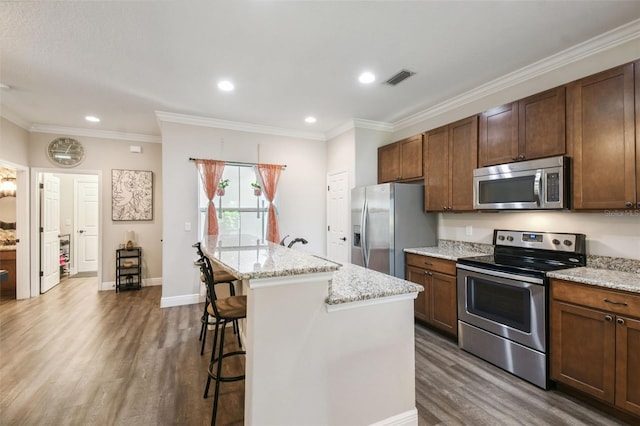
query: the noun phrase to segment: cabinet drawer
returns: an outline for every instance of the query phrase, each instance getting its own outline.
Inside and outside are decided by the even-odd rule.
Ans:
[[[553,299],[611,312],[636,317],[640,317],[640,295],[635,295],[630,293],[612,290],[608,290],[588,285],[558,280],[551,280],[551,293]]]
[[[456,272],[455,262],[444,259],[437,258],[410,253],[406,253],[406,263],[409,265],[433,271],[455,276]]]

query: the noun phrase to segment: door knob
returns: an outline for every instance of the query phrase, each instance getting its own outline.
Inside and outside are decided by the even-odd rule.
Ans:
[[[341,239],[340,237],[340,240],[345,241],[347,240],[346,237],[342,237]]]
[[[83,230],[79,230],[78,232],[82,234],[82,233],[86,232]]]

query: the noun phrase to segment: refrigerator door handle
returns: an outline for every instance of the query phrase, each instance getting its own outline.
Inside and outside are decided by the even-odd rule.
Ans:
[[[365,268],[369,268],[369,254],[367,236],[368,214],[368,203],[365,199],[365,204],[364,204],[362,217],[361,224],[361,231],[363,260],[363,264]]]

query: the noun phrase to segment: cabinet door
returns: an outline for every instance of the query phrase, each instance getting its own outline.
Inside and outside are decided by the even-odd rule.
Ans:
[[[511,162],[517,159],[518,151],[518,103],[514,102],[484,112],[480,115],[479,156],[480,167]]]
[[[449,176],[448,129],[446,126],[428,132],[425,137],[426,162],[427,166],[425,182],[425,211],[444,211],[448,209],[449,205]]]
[[[474,116],[454,123],[448,126],[449,147],[448,151],[450,164],[449,179],[449,197],[451,210],[456,211],[469,211],[473,210],[473,170],[477,167],[478,137],[478,117]]]
[[[524,99],[519,101],[518,109],[519,115],[518,125],[519,133],[519,139],[518,160],[527,160],[566,154],[565,135],[565,87],[559,87]]]
[[[435,272],[432,272],[430,276],[431,280],[430,287],[431,299],[429,309],[430,324],[452,335],[457,336],[457,304],[456,277]]]
[[[551,379],[564,383],[602,400],[613,404],[614,400],[615,360],[615,336],[616,328],[612,315],[600,311],[577,306],[553,300],[551,306],[551,343],[550,347],[551,359]]]
[[[634,126],[634,87],[633,64],[629,64],[573,82],[568,89],[568,112],[567,133],[573,159],[573,205],[575,209],[595,209],[626,208],[628,203],[636,204],[636,164]]]
[[[417,297],[414,302],[414,314],[416,318],[426,322],[429,322],[428,308],[429,304],[428,287],[428,277],[425,270],[423,269],[407,265],[406,268],[406,280],[422,285],[426,289],[422,292],[419,292]]]
[[[636,146],[636,208],[640,210],[640,60],[634,63],[635,85],[635,114]]]
[[[422,135],[416,136],[400,142],[401,150],[400,148],[401,156],[401,180],[414,179],[423,177],[423,144]]]
[[[378,148],[378,183],[392,182],[400,179],[401,172],[400,165],[400,150],[401,148],[399,143],[395,143],[387,145]]]
[[[618,407],[640,416],[640,321],[622,317],[616,317],[616,323],[616,399],[615,403]]]

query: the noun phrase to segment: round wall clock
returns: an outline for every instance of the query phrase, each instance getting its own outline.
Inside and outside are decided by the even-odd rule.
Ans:
[[[63,167],[73,167],[81,163],[84,158],[85,154],[84,148],[81,143],[74,139],[62,137],[55,139],[49,143],[47,150],[47,154],[50,160],[56,164]]]

